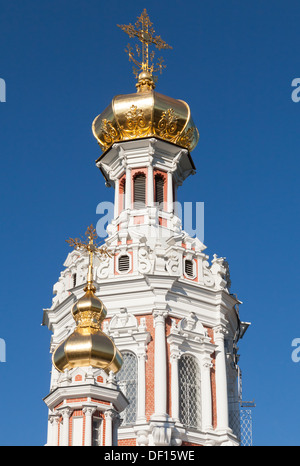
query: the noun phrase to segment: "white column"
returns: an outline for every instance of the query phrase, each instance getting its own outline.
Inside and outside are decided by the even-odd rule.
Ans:
[[[110,409],[109,409],[104,413],[105,417],[105,446],[112,446],[113,444],[113,420],[115,416],[115,414],[114,410]]]
[[[131,191],[132,187],[131,188],[132,183],[131,176],[131,169],[128,165],[126,168],[126,179],[125,184],[126,182],[125,191],[125,209],[131,209],[132,207]]]
[[[179,409],[179,371],[178,367],[180,355],[178,354],[172,354],[171,357],[171,401],[172,417],[175,421],[179,421],[180,416]]]
[[[145,406],[146,398],[146,375],[145,370],[146,354],[144,348],[142,353],[138,354],[138,392],[137,401],[138,399],[137,406],[137,422],[146,422]]]
[[[97,408],[88,406],[83,408],[83,412],[85,416],[85,441],[84,445],[87,446],[92,446],[92,416],[96,409]]]
[[[173,212],[173,176],[171,171],[168,171],[167,184],[167,211],[171,213]]]
[[[112,426],[112,444],[113,446],[117,446],[118,444],[118,431],[119,427],[121,424],[121,419],[119,413],[118,414],[115,410],[114,413],[114,414]]]
[[[205,431],[212,429],[212,402],[211,379],[211,370],[212,366],[211,359],[208,357],[203,359],[201,367],[201,382],[202,380],[201,386],[202,408],[202,430]]]
[[[50,421],[49,425],[48,440],[47,444],[50,446],[57,446],[58,444],[58,431],[59,415],[55,414],[56,415],[51,415],[49,421]]]
[[[114,210],[114,218],[116,219],[118,217],[119,213],[119,178],[115,179],[115,193]]]
[[[148,206],[152,207],[154,204],[154,180],[153,167],[152,162],[153,158],[152,156],[150,162],[148,166],[147,179],[147,206]]]
[[[217,346],[216,353],[216,368],[215,366],[216,374],[216,393],[217,415],[217,429],[224,430],[228,429],[228,405],[227,384],[226,363],[224,343],[224,336],[227,330],[221,326],[219,326],[214,329],[214,339]]]
[[[65,408],[61,410],[62,418],[63,416],[62,435],[62,446],[68,446],[69,444],[69,418],[72,411],[68,408]]]
[[[155,334],[155,355],[154,386],[155,416],[166,416],[167,408],[167,372],[166,349],[165,324],[165,317],[168,315],[166,311],[158,310],[153,311]]]

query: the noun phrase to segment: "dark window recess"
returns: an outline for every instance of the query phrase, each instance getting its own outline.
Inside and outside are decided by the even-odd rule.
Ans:
[[[145,207],[146,199],[146,179],[145,175],[141,174],[137,175],[134,179],[134,208],[138,209],[141,208]]]
[[[130,257],[127,255],[123,255],[119,257],[118,268],[120,272],[124,272],[129,270],[130,266]]]
[[[190,277],[193,277],[194,275],[194,262],[191,260],[185,260],[185,274]]]
[[[77,276],[75,272],[72,277],[73,281],[73,288],[76,287]]]
[[[160,176],[156,176],[155,179],[155,202],[158,203],[159,208],[163,208],[164,196],[164,179]]]

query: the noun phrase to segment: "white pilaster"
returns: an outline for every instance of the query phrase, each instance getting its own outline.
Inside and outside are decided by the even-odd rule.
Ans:
[[[115,192],[114,213],[114,218],[117,218],[119,214],[119,178],[115,179]]]
[[[211,379],[211,372],[212,364],[210,358],[205,358],[202,362],[201,369],[202,391],[201,395],[202,399],[202,430],[206,431],[212,429],[212,402]]]
[[[126,169],[126,179],[125,184],[126,182],[125,195],[125,209],[131,209],[132,205],[131,193],[132,187],[131,170],[131,166],[130,168],[127,164]]]
[[[170,213],[174,212],[173,211],[173,176],[171,171],[168,171],[167,182],[167,211]]]
[[[166,416],[167,408],[167,371],[166,348],[165,325],[165,317],[169,314],[165,311],[161,310],[155,310],[153,313],[154,320],[155,334],[155,361],[154,382],[154,386],[155,416]]]
[[[95,407],[87,406],[83,408],[83,412],[85,416],[85,441],[84,445],[87,446],[92,446],[92,418],[93,414],[96,410],[96,408]]]
[[[216,354],[216,391],[217,413],[217,430],[228,430],[228,405],[227,384],[226,363],[224,343],[224,336],[226,332],[226,329],[220,325],[214,329],[214,334],[215,344],[217,345]]]
[[[106,421],[105,427],[105,446],[112,446],[113,444],[113,421],[115,416],[115,412],[113,409],[109,409],[104,413],[105,417],[105,423]]]
[[[55,414],[53,415],[51,415],[49,420],[50,422],[50,430],[48,434],[48,443],[46,443],[50,446],[57,446],[58,444],[58,431],[59,415]]]
[[[146,422],[145,406],[146,400],[146,375],[145,370],[146,354],[144,350],[143,353],[138,354],[138,395],[137,400],[138,398],[137,409],[137,422]]]
[[[69,418],[72,411],[68,408],[65,408],[61,410],[62,418],[63,416],[62,433],[62,446],[68,446],[69,444]]]
[[[151,207],[154,205],[154,178],[152,160],[153,162],[153,157],[151,156],[149,156],[150,161],[148,166],[147,181],[147,204],[150,208]]]
[[[179,376],[178,363],[180,355],[178,354],[175,354],[171,355],[171,402],[172,416],[173,420],[178,421],[180,416],[179,409]]]

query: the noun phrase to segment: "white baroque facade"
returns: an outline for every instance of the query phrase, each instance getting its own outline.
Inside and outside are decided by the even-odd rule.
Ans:
[[[230,277],[227,261],[214,255],[211,261],[205,253],[205,247],[199,239],[190,237],[183,229],[176,209],[178,205],[177,190],[188,176],[196,172],[189,151],[159,138],[151,137],[116,143],[96,162],[108,184],[115,189],[114,218],[107,229],[106,247],[112,255],[101,261],[96,259],[94,266],[94,283],[97,289],[96,295],[100,297],[109,312],[102,329],[114,342],[123,355],[124,363],[115,380],[107,380],[108,376],[92,368],[79,370],[81,377],[75,381],[78,369],[70,370],[68,384],[91,409],[87,411],[80,408],[83,419],[88,412],[88,433],[76,435],[76,428],[71,432],[84,444],[102,444],[93,441],[97,424],[92,422],[96,407],[92,400],[94,391],[115,384],[121,391],[129,403],[118,398],[118,410],[110,408],[118,419],[113,425],[118,425],[118,434],[109,432],[106,444],[128,445],[152,446],[209,445],[239,445],[239,431],[236,421],[239,416],[237,343],[245,332],[249,324],[241,322],[239,316],[239,300],[230,291]],[[52,331],[51,352],[73,331],[75,324],[71,314],[71,309],[76,300],[82,296],[89,259],[82,253],[75,250],[69,254],[64,264],[65,268],[54,287],[53,305],[44,311],[43,323]],[[63,418],[58,398],[49,402],[49,445],[59,421]],[[66,381],[66,374],[60,374],[52,367],[50,398],[54,398]],[[87,394],[81,381],[90,376],[92,389]],[[72,436],[65,433],[61,441],[72,445]],[[67,406],[67,416],[72,412],[72,407]]]

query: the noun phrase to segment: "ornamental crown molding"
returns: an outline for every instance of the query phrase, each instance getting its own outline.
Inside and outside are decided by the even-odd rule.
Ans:
[[[50,410],[53,411],[55,407],[67,399],[71,401],[67,404],[62,405],[62,407],[71,408],[75,407],[78,399],[90,397],[97,400],[111,403],[115,408],[119,412],[123,411],[129,403],[128,401],[121,391],[117,389],[102,385],[84,384],[77,385],[72,383],[68,386],[58,387],[43,399]],[[112,407],[109,405],[101,405],[101,409],[105,410]],[[98,406],[97,402],[95,402],[94,406]],[[75,402],[71,402],[73,398]]]
[[[165,171],[171,171],[175,177],[176,182],[182,183],[188,176],[195,173],[195,165],[188,150],[182,148],[159,139],[153,138],[148,139],[140,139],[115,143],[109,151],[105,153],[96,161],[96,165],[100,170],[107,182],[114,181],[115,178],[119,178],[127,169],[132,168],[144,167],[151,163],[152,165]],[[152,161],[148,158],[152,156]]]
[[[175,319],[171,319],[172,321],[170,332],[169,339],[172,340],[172,336],[179,336],[187,339],[193,341],[200,343],[211,343],[211,340],[206,330],[198,317],[193,311],[187,317],[180,320],[177,325]]]

